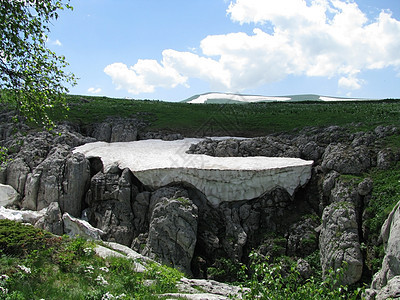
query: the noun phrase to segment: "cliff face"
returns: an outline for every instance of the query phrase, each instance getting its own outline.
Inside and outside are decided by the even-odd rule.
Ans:
[[[400,155],[395,151],[381,146],[380,140],[387,136],[400,134],[395,127],[377,127],[374,131],[353,133],[338,127],[319,129],[312,128],[297,134],[283,134],[251,139],[220,139],[165,141],[138,141],[127,143],[97,143],[95,138],[85,137],[69,127],[60,126],[56,135],[45,132],[30,132],[26,136],[5,134],[1,143],[11,150],[12,160],[0,172],[0,182],[8,187],[0,194],[15,195],[8,198],[6,206],[21,209],[46,210],[30,221],[42,227],[67,232],[72,218],[66,214],[86,220],[93,227],[97,228],[96,234],[103,239],[127,245],[149,256],[158,258],[198,277],[216,277],[209,271],[211,267],[218,268],[222,258],[228,258],[234,262],[244,262],[252,248],[265,256],[288,255],[295,257],[305,257],[320,248],[323,271],[340,266],[345,261],[349,266],[344,277],[345,283],[353,283],[359,280],[365,268],[361,245],[368,233],[363,229],[364,211],[373,188],[373,182],[368,180],[362,183],[343,180],[340,174],[360,174],[372,167],[387,168],[399,161]],[[179,138],[179,136],[169,136],[165,139]],[[125,132],[124,137],[133,137]]]

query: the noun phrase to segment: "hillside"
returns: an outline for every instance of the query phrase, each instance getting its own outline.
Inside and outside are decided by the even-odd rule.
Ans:
[[[230,105],[218,104],[196,105],[181,102],[177,103],[145,100],[116,99],[104,97],[82,96],[71,95],[66,98],[70,108],[68,112],[59,108],[52,112],[56,120],[71,122],[78,125],[90,126],[90,124],[101,122],[110,117],[134,118],[143,120],[146,124],[146,129],[150,131],[161,131],[179,133],[187,137],[218,136],[237,136],[254,137],[279,132],[298,130],[311,126],[320,127],[334,125],[353,128],[356,123],[359,129],[371,129],[379,125],[389,125],[400,126],[400,101],[396,100],[329,102],[322,101],[314,102],[282,102],[250,103],[243,105]]]
[[[233,104],[231,103],[239,104],[248,103],[271,102],[288,102],[311,101],[323,101],[327,102],[340,101],[354,101],[377,100],[375,99],[347,98],[337,97],[324,96],[312,94],[295,95],[279,96],[272,96],[250,95],[230,93],[221,93],[211,92],[209,93],[204,93],[199,95],[195,95],[183,101],[183,102],[187,103],[196,104],[212,103],[217,104]]]

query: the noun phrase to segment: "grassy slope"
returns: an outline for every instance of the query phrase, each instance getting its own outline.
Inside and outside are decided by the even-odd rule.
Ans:
[[[371,129],[379,125],[393,125],[400,126],[400,101],[356,102],[336,102],[330,103],[318,102],[266,103],[234,105],[173,103],[158,101],[151,101],[119,99],[113,99],[104,97],[68,96],[70,107],[68,120],[74,122],[82,124],[88,124],[101,121],[110,116],[130,117],[139,115],[152,123],[148,130],[162,130],[178,132],[188,135],[226,135],[259,136],[275,132],[288,131],[299,129],[309,126],[326,126],[331,125],[352,126],[356,123],[362,123],[360,129]],[[58,110],[55,114],[57,118],[61,119],[62,112]]]

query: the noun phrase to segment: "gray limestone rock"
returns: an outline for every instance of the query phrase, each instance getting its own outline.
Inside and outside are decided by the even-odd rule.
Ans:
[[[362,145],[354,148],[348,146],[344,144],[330,144],[325,150],[322,161],[321,165],[325,172],[329,172],[330,170],[334,170],[340,173],[347,174],[360,174],[365,171],[373,165],[373,159],[372,155],[366,146]]]
[[[15,203],[20,200],[20,196],[18,193],[12,186],[8,185],[0,184],[0,206],[5,206],[11,205]]]
[[[361,254],[355,208],[353,203],[349,202],[333,203],[325,208],[322,217],[322,227],[319,240],[320,256],[323,273],[326,274],[329,269],[337,270],[338,268],[345,267],[344,271],[344,275],[340,282],[343,284],[351,284],[357,282],[361,278],[363,266],[362,254]],[[346,262],[346,266],[342,265]]]
[[[191,275],[191,261],[193,257],[195,247],[197,240],[197,230],[198,208],[194,205],[190,199],[186,198],[171,199],[164,198],[155,205],[150,224],[148,239],[142,254],[178,269],[187,274]]]
[[[389,215],[387,219],[382,227],[381,231],[381,235],[385,248],[385,254],[380,271],[374,275],[373,280],[371,286],[372,289],[378,290],[382,288],[393,278],[400,275],[400,201],[392,211]]]
[[[45,230],[57,235],[61,235],[64,233],[64,229],[62,217],[62,213],[58,202],[53,202],[47,207],[45,215],[35,223],[35,227],[37,227]]]
[[[91,224],[105,232],[105,239],[109,241],[114,241],[121,244],[130,246],[134,237],[134,227],[133,223],[134,219],[131,203],[138,192],[137,188],[133,183],[133,174],[127,169],[121,170],[116,167],[111,169],[106,173],[98,172],[91,180],[90,188],[86,195],[86,202],[89,207],[87,215]]]

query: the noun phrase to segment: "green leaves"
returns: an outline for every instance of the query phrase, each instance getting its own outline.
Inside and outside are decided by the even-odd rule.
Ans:
[[[71,9],[69,1],[64,5],[60,0],[38,0],[18,1],[0,0],[0,74],[0,90],[5,91],[9,94],[8,98],[21,115],[25,116],[28,120],[45,127],[52,127],[52,122],[48,116],[48,111],[54,103],[61,103],[65,106],[64,94],[68,92],[67,84],[72,86],[76,84],[76,78],[72,73],[67,73],[63,70],[68,66],[64,56],[58,56],[46,47],[51,20],[58,18],[58,10]]]

